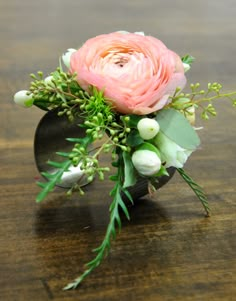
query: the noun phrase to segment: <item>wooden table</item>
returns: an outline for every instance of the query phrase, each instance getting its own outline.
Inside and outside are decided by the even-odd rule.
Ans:
[[[67,199],[63,191],[58,189],[41,204],[36,204],[34,199],[39,190],[34,181],[38,175],[33,158],[33,141],[35,129],[43,113],[35,108],[28,110],[15,106],[12,100],[14,93],[21,89],[27,89],[29,80],[28,74],[40,70],[48,74],[57,67],[59,57],[67,48],[78,47],[88,38],[103,33],[117,30],[144,31],[163,40],[167,46],[181,55],[190,53],[197,58],[192,70],[188,73],[189,83],[198,81],[203,84],[212,81],[220,81],[226,90],[236,90],[236,49],[235,22],[236,8],[233,0],[217,1],[213,0],[163,1],[93,1],[11,0],[7,1],[1,0],[0,5],[0,95],[1,99],[0,120],[0,224],[0,301],[39,300],[121,301],[197,300],[201,301],[236,300],[236,275],[235,241],[236,227],[235,198],[236,142],[235,138],[236,112],[226,100],[218,104],[218,117],[207,122],[198,120],[197,124],[205,127],[200,133],[203,147],[193,154],[186,165],[186,169],[198,183],[202,185],[207,193],[212,210],[212,218],[205,218],[201,205],[190,189],[177,175],[151,198],[136,200],[135,206],[130,207],[131,221],[123,220],[122,231],[113,244],[110,255],[96,271],[75,291],[62,292],[62,287],[81,273],[84,265],[93,255],[90,250],[99,245],[104,235],[108,219],[110,182],[96,183],[84,197]]]

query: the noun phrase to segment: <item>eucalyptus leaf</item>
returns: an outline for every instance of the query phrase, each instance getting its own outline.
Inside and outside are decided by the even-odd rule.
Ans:
[[[156,119],[160,126],[161,131],[170,139],[183,148],[190,150],[195,150],[200,144],[200,140],[196,132],[190,124],[188,120],[184,117],[184,115],[174,109],[171,108],[162,110],[157,114]]]

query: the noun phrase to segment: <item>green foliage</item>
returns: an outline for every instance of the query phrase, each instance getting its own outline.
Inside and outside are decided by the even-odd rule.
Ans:
[[[126,188],[135,185],[137,180],[137,177],[135,169],[132,163],[130,154],[127,152],[123,152],[124,168],[124,182],[123,187]]]
[[[185,54],[185,56],[181,58],[182,62],[190,65],[194,62],[195,58],[192,56],[187,54],[186,56]]]
[[[190,93],[177,93],[179,92],[178,88],[172,98],[170,104],[165,107],[168,108],[172,108],[177,110],[184,114],[187,117],[193,113],[188,110],[192,108],[202,110],[200,115],[202,119],[207,120],[212,116],[217,116],[216,110],[213,104],[213,101],[221,99],[229,99],[232,103],[233,106],[235,106],[236,102],[235,98],[236,92],[226,93],[221,93],[222,85],[216,82],[212,83],[208,83],[206,90],[202,89],[199,83],[192,84],[190,85],[191,91]],[[205,106],[204,103],[209,103]]]
[[[96,117],[100,116],[100,123],[101,125],[101,121],[104,125],[114,120],[114,110],[113,112],[112,107],[105,99],[103,93],[103,91],[99,91],[94,87],[90,87],[90,92],[89,94],[91,95],[89,99],[84,99],[86,100],[80,107],[81,111],[86,115],[88,121],[92,121],[94,116]]]
[[[127,123],[128,127],[133,128],[135,128],[136,130],[138,122],[143,118],[143,116],[137,115],[124,115],[126,116],[121,116],[121,120],[122,120]]]
[[[110,206],[110,219],[107,228],[105,236],[100,246],[93,250],[96,254],[95,258],[86,264],[87,269],[77,278],[72,282],[67,285],[63,290],[75,289],[94,269],[100,265],[104,257],[106,257],[110,249],[111,245],[111,238],[116,239],[116,230],[117,226],[120,232],[121,228],[121,224],[122,226],[119,210],[120,209],[122,210],[128,220],[130,219],[129,213],[125,203],[122,198],[122,191],[132,203],[132,199],[129,193],[126,189],[123,184],[124,176],[124,164],[123,157],[120,151],[118,154],[118,160],[114,163],[117,167],[117,172],[112,179],[115,183],[114,187],[110,193],[113,198],[112,202]]]
[[[205,107],[204,108],[201,114],[201,118],[207,120],[209,119],[209,114],[213,116],[216,116],[217,113],[215,109],[211,103],[209,104]]]
[[[127,138],[127,145],[132,146],[130,147],[135,147],[143,143],[144,143],[144,141],[140,136],[138,130],[133,129],[129,134]]]
[[[162,132],[170,139],[183,148],[187,149],[192,150],[196,149],[199,146],[200,142],[199,138],[195,131],[190,124],[186,118],[181,113],[174,109],[170,108],[168,109],[164,109],[158,112],[156,116],[156,120],[157,120],[160,126]]]
[[[207,216],[211,215],[210,214],[210,210],[207,198],[204,192],[200,186],[188,175],[187,174],[182,168],[177,168],[177,170],[181,176],[188,184],[194,192],[198,198],[201,202],[203,206]]]
[[[66,114],[69,120],[74,121],[74,116],[78,113],[78,108],[83,100],[91,98],[79,85],[76,79],[76,74],[72,74],[63,72],[59,67],[57,70],[51,73],[51,80],[45,82],[44,76],[42,72],[38,72],[38,75],[31,74],[31,76],[34,81],[32,81],[29,91],[33,94],[34,105],[45,111],[56,109],[58,110],[60,116]]]
[[[36,198],[36,202],[40,202],[46,197],[48,193],[52,191],[58,183],[60,183],[63,173],[67,171],[72,164],[70,160],[67,160],[61,163],[50,161],[48,161],[48,164],[54,167],[59,168],[55,173],[42,173],[42,174],[48,181],[44,183],[42,182],[37,182],[37,185],[42,188],[42,191],[38,194]]]

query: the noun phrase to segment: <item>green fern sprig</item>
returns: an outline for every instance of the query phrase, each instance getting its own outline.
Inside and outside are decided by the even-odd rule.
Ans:
[[[123,187],[124,175],[124,165],[122,155],[123,154],[119,154],[119,157],[117,161],[113,163],[113,166],[117,167],[117,173],[113,176],[111,176],[111,180],[115,182],[114,188],[111,190],[110,194],[113,198],[112,202],[109,209],[110,213],[110,220],[106,232],[105,236],[100,246],[94,249],[93,252],[97,253],[96,257],[92,260],[86,264],[87,269],[77,278],[72,282],[67,285],[63,290],[75,289],[84,279],[86,277],[97,267],[101,264],[102,260],[107,256],[110,249],[111,243],[111,238],[116,239],[116,230],[117,226],[120,232],[121,228],[121,220],[119,212],[119,208],[121,208],[125,215],[128,220],[130,219],[129,213],[125,203],[122,198],[122,191],[126,197],[132,202],[133,202],[132,198],[127,189]]]
[[[203,206],[207,216],[210,216],[210,209],[207,198],[202,188],[188,175],[187,174],[182,168],[177,168],[177,170],[181,176],[188,184],[194,192],[198,198],[201,202]]]
[[[49,192],[51,192],[60,181],[64,172],[68,171],[69,168],[72,164],[71,160],[65,160],[64,162],[58,163],[60,162],[48,161],[49,166],[50,165],[58,169],[59,170],[54,173],[45,172],[41,173],[47,180],[47,182],[37,182],[37,185],[42,188],[41,192],[37,195],[36,200],[36,202],[40,202],[47,196]]]

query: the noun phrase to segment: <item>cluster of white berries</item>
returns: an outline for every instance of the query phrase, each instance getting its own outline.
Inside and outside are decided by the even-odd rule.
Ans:
[[[132,154],[132,162],[137,171],[142,175],[149,176],[156,174],[160,170],[161,166],[161,161],[160,156],[158,151],[152,144],[148,143],[144,143]],[[139,132],[140,137],[144,140],[149,140],[154,138],[158,133],[160,128],[158,123],[155,119],[147,118],[143,118],[137,123],[137,128]]]

